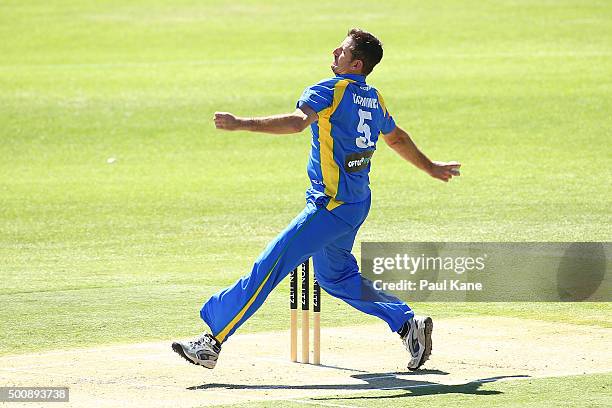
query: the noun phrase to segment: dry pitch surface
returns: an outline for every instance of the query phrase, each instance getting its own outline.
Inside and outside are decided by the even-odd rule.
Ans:
[[[301,398],[335,394],[369,392],[379,389],[403,389],[472,383],[477,387],[480,382],[606,372],[612,367],[612,353],[606,341],[612,337],[612,329],[509,318],[481,317],[434,321],[434,352],[425,369],[414,373],[405,369],[406,352],[397,336],[382,325],[322,329],[322,366],[291,363],[288,359],[288,332],[236,335],[225,345],[217,369],[210,371],[187,363],[171,351],[170,341],[122,345],[4,357],[0,358],[0,382],[16,386],[70,386],[70,403],[61,406],[87,406],[114,407],[118,406],[189,407],[267,400],[299,402]]]

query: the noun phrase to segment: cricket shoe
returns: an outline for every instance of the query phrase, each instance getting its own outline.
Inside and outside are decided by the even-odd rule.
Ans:
[[[432,338],[433,322],[431,318],[426,316],[415,316],[406,324],[410,324],[408,332],[402,339],[404,344],[411,355],[411,358],[408,364],[408,369],[413,371],[419,369],[428,359],[432,350]]]
[[[221,345],[211,334],[203,334],[192,340],[181,342],[182,341],[172,343],[172,349],[190,363],[202,366],[209,369],[213,369],[216,365],[221,349]]]

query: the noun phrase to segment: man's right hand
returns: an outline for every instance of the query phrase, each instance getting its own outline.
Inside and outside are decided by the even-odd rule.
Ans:
[[[215,112],[214,116],[214,120],[216,128],[231,131],[240,129],[240,120],[234,115],[228,112]]]
[[[443,181],[448,182],[454,176],[460,176],[460,170],[461,164],[457,162],[445,162],[433,161],[430,166],[428,173],[433,177]]]

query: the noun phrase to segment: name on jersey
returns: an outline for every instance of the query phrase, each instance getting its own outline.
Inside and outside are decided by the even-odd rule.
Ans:
[[[353,94],[353,102],[358,105],[364,107],[372,109],[377,109],[378,107],[378,102],[377,98],[373,98],[358,96],[360,95]]]
[[[344,167],[345,171],[349,173],[357,172],[364,169],[369,165],[371,158],[374,153],[374,150],[368,150],[363,152],[350,154],[346,156]]]

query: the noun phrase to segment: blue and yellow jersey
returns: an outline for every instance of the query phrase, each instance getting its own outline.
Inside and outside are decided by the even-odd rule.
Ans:
[[[345,74],[321,81],[305,90],[297,103],[297,108],[305,104],[318,113],[318,120],[311,125],[312,136],[312,147],[307,169],[313,190],[330,198],[327,208],[331,210],[344,202],[354,203],[366,200],[370,194],[369,181],[370,161],[376,148],[376,144],[380,133],[389,134],[395,127],[394,120],[387,110],[383,98],[377,90],[365,83],[365,77],[360,75]]]

